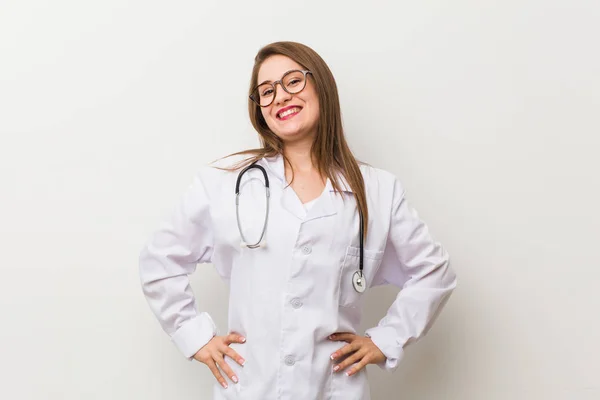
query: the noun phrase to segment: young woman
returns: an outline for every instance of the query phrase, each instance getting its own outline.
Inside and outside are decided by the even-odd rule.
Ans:
[[[408,204],[400,181],[388,172],[359,163],[352,155],[344,136],[338,94],[333,75],[321,57],[309,47],[295,42],[276,42],[261,49],[256,56],[249,93],[249,114],[253,125],[260,136],[262,147],[235,154],[241,158],[235,165],[221,162],[201,169],[164,227],[154,233],[140,255],[140,272],[143,291],[154,314],[184,356],[206,364],[217,379],[213,399],[361,399],[370,399],[365,365],[372,363],[393,371],[401,359],[405,346],[425,335],[457,283],[446,250],[430,236],[428,228]],[[230,288],[228,331],[221,336],[209,314],[198,311],[188,277],[199,263],[212,263]],[[365,288],[384,284],[396,285],[401,290],[377,326],[358,333]]]

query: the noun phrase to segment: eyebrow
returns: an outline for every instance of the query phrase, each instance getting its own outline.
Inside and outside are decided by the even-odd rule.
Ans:
[[[266,83],[272,83],[272,81],[270,80],[266,80],[262,82],[257,85],[258,86],[259,86]],[[282,77],[288,73],[288,72],[297,70],[299,69],[291,69],[287,71],[282,74],[281,77]]]

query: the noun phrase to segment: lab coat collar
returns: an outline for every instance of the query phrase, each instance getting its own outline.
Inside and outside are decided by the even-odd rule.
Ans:
[[[266,165],[275,177],[280,180],[283,185],[287,185],[288,183],[285,177],[284,160],[282,155],[278,154],[278,155],[271,157],[265,157],[264,160]],[[337,173],[337,179],[340,186],[340,190],[344,192],[352,193],[354,192],[342,173]],[[326,189],[329,191],[334,191],[333,185],[329,179],[327,179],[326,184]]]
[[[335,193],[330,179],[327,179],[324,192],[311,209],[307,213],[302,203],[293,189],[289,186],[285,176],[284,162],[282,154],[277,156],[264,158],[264,163],[274,177],[281,183],[283,190],[281,198],[281,204],[283,208],[299,219],[305,222],[319,218],[335,215],[337,211],[334,201]],[[352,193],[350,186],[340,172],[337,176],[342,191]]]

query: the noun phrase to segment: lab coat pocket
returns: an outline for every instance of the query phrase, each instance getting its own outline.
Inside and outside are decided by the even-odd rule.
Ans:
[[[355,272],[359,271],[360,265],[360,247],[349,246],[346,252],[340,275],[339,290],[339,305],[345,307],[359,307],[365,292],[360,293],[354,289],[353,282],[353,276]],[[363,254],[363,273],[366,280],[367,287],[369,287],[372,279],[381,263],[384,251],[364,249]]]
[[[331,395],[326,399],[355,400],[370,400],[370,390],[368,382],[368,372],[366,368],[362,368],[358,373],[349,377],[344,373],[351,367],[348,367],[345,371],[333,372],[331,378],[331,386],[330,391]],[[355,366],[356,364],[351,365]]]

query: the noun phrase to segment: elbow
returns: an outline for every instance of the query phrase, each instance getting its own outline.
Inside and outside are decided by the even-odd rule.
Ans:
[[[437,259],[435,263],[430,263],[431,267],[426,270],[426,272],[422,278],[425,282],[429,282],[426,285],[433,289],[443,292],[444,296],[448,296],[453,292],[457,285],[457,275],[452,267],[452,263],[449,254],[442,248],[442,254]]]
[[[147,245],[141,251],[138,257],[138,272],[140,285],[145,295],[149,295],[148,294],[150,290],[150,286],[155,280],[152,273],[151,268],[152,261],[149,252]]]
[[[450,258],[449,254],[445,251],[444,260],[440,265],[438,269],[438,273],[440,282],[442,287],[448,291],[448,295],[453,292],[456,287],[458,282],[456,273],[452,267]]]

